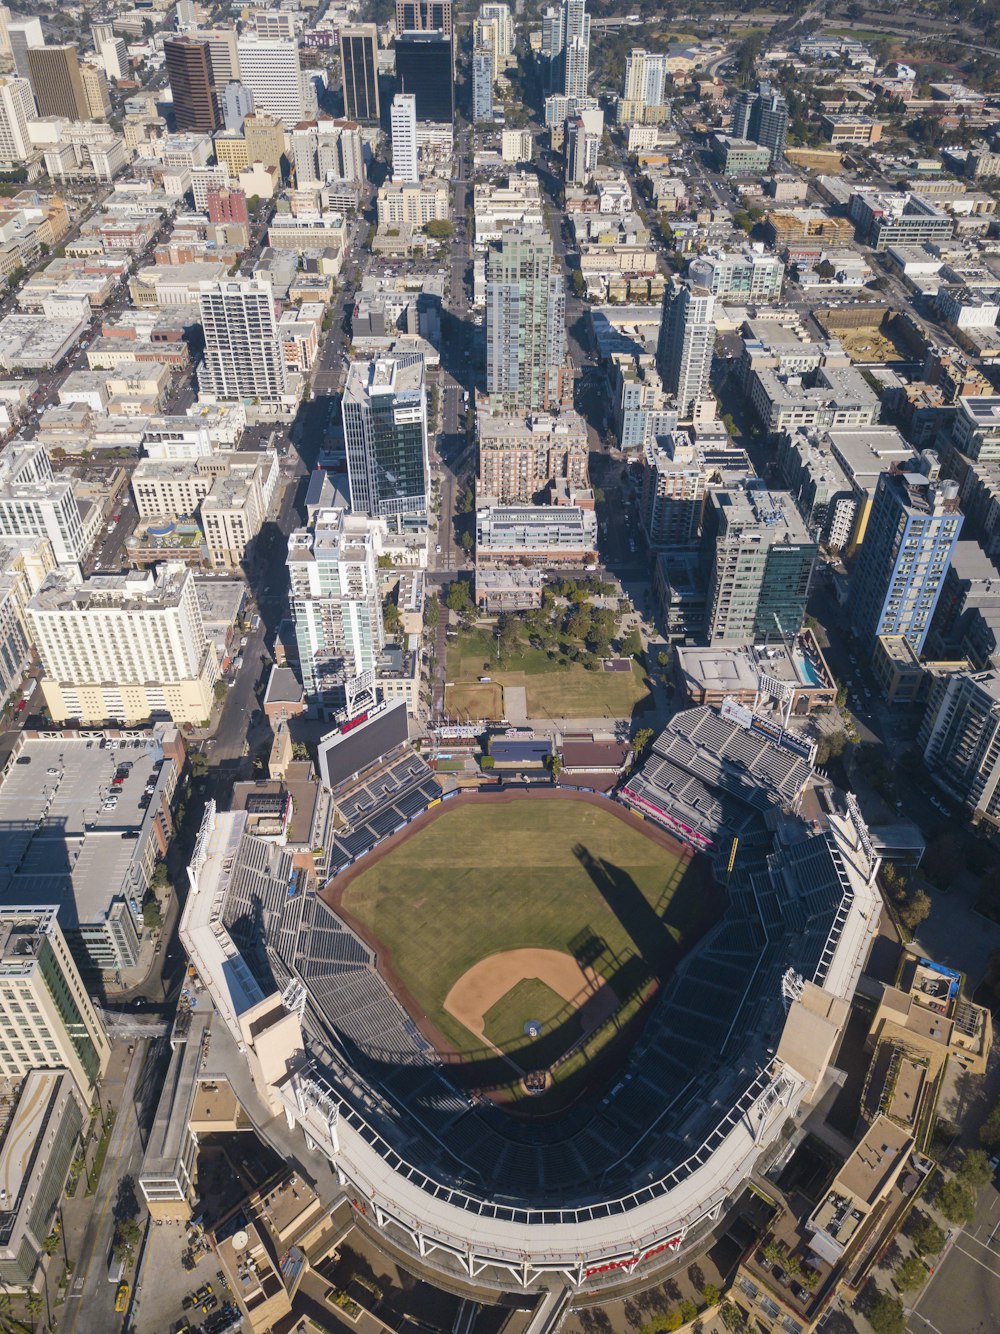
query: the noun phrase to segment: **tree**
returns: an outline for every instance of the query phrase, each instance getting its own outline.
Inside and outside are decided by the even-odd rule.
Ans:
[[[575,640],[584,641],[591,632],[592,619],[589,607],[585,605],[576,608],[568,617],[565,624],[566,633]]]
[[[966,1152],[957,1173],[958,1179],[973,1190],[977,1190],[991,1183],[995,1174],[984,1149],[971,1149]]]
[[[292,756],[293,760],[303,761],[310,759],[308,746],[303,742],[293,742],[292,747]]]
[[[433,238],[442,240],[449,239],[453,233],[453,225],[449,220],[432,220],[426,224],[424,230],[427,235]]]
[[[432,594],[426,599],[424,609],[424,621],[426,626],[432,631],[436,629],[440,622],[440,602],[437,594]]]
[[[868,1320],[876,1334],[905,1334],[906,1322],[904,1310],[901,1301],[879,1290],[870,1301],[865,1312]]]
[[[163,891],[170,885],[168,868],[165,862],[161,861],[155,865],[151,878],[150,885],[154,891]]]
[[[570,282],[575,296],[582,298],[586,292],[586,281],[581,271],[577,269],[573,269],[570,274]]]
[[[383,621],[386,632],[391,636],[398,634],[402,627],[402,618],[397,603],[391,599],[383,606]]]
[[[943,1183],[938,1191],[935,1204],[944,1217],[951,1223],[962,1226],[971,1220],[975,1211],[975,1196],[973,1191],[964,1183],[956,1179],[951,1179]]]
[[[932,905],[929,897],[922,889],[917,889],[905,902],[899,910],[899,916],[904,926],[912,932],[929,916]]]
[[[462,580],[454,580],[448,587],[444,600],[445,606],[460,615],[470,614],[473,609],[468,583]]]
[[[546,765],[555,780],[557,779],[563,768],[564,763],[561,755],[557,753],[552,753],[546,760]]]
[[[51,1231],[42,1242],[42,1250],[46,1255],[51,1256],[55,1254],[58,1249],[60,1240],[60,1235],[58,1231]]]
[[[916,1256],[908,1256],[896,1269],[894,1275],[894,1283],[900,1291],[909,1291],[921,1287],[928,1277],[928,1269],[923,1260]]]
[[[653,739],[654,734],[653,729],[648,728],[644,728],[637,731],[632,741],[633,749],[637,759],[641,757],[649,746]]]
[[[909,1236],[915,1247],[921,1255],[936,1254],[943,1248],[947,1236],[937,1223],[926,1213],[922,1211],[915,1211],[909,1231]]]
[[[688,1323],[694,1320],[698,1314],[698,1309],[694,1302],[689,1299],[685,1299],[680,1302],[678,1310],[684,1324]]]
[[[225,680],[218,680],[213,687],[213,694],[216,702],[222,702],[227,696],[228,690],[228,686]]]
[[[153,896],[144,902],[142,910],[144,924],[147,928],[157,930],[163,927],[163,917],[158,900]]]
[[[719,1303],[721,1296],[721,1292],[718,1287],[710,1283],[706,1283],[701,1290],[701,1295],[706,1307],[713,1307]]]
[[[988,1149],[994,1149],[1000,1146],[1000,1103],[997,1103],[991,1111],[979,1131],[980,1142]]]

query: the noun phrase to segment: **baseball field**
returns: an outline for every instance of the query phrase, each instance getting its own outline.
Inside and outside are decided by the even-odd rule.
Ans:
[[[503,1066],[493,1091],[508,1082],[516,1097],[521,1075],[545,1068],[551,1087],[603,1054],[637,1016],[682,955],[720,913],[721,895],[704,866],[663,832],[603,798],[547,790],[458,797],[429,812],[329,886],[334,904],[376,948],[380,970],[426,1035],[451,1062]]]

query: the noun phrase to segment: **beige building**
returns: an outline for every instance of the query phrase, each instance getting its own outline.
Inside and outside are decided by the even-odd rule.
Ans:
[[[215,155],[218,163],[227,167],[231,179],[237,179],[240,173],[249,169],[251,162],[247,141],[244,135],[239,133],[221,132],[214,136]]]
[[[28,619],[43,668],[42,690],[53,721],[101,722],[111,719],[131,723],[166,714],[176,723],[198,723],[210,717],[218,663],[205,634],[192,573],[179,564],[165,564],[155,573],[135,570],[123,575],[97,575],[82,581],[71,571],[54,572],[27,606]]]
[[[263,112],[257,112],[247,116],[244,121],[243,134],[250,162],[254,163],[259,162],[270,169],[280,167],[281,159],[285,151],[286,143],[285,129],[280,121]]]
[[[432,221],[447,220],[449,216],[449,188],[445,182],[426,181],[418,184],[385,184],[379,189],[377,198],[378,220],[379,227],[407,224],[413,227],[421,227]]]
[[[111,114],[112,105],[107,78],[104,70],[95,64],[85,62],[80,65],[80,74],[90,119],[97,120],[104,120]]]
[[[85,1106],[90,1106],[94,1084],[103,1077],[110,1056],[110,1044],[57,921],[57,908],[27,908],[1,907],[0,912],[0,1076],[10,1079],[21,1078],[34,1068],[63,1068],[68,1071]]]
[[[992,1045],[992,1020],[989,1010],[965,998],[961,992],[961,977],[952,970],[908,954],[901,972],[899,986],[887,986],[869,1030],[868,1045],[874,1048],[881,1041],[894,1041],[909,1049],[931,1057],[930,1078],[934,1077],[945,1060],[951,1058],[971,1074],[985,1074]]]
[[[588,464],[589,449],[586,422],[572,409],[556,415],[480,412],[477,416],[480,466],[477,487],[479,493],[497,497],[502,503],[519,502],[529,503],[554,481],[566,480],[575,492],[589,487]]]

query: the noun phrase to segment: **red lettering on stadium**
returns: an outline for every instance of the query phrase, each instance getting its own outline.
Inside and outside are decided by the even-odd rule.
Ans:
[[[369,714],[365,712],[351,719],[347,722],[343,724],[339,730],[342,735],[347,733],[355,728],[364,722],[368,720]]]
[[[585,1280],[600,1274],[629,1269],[650,1258],[667,1250],[675,1249],[680,1245],[681,1237],[677,1236],[636,1256],[616,1261],[612,1261],[586,1269],[584,1275]]]

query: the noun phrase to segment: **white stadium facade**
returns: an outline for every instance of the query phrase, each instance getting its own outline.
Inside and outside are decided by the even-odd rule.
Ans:
[[[302,1171],[321,1154],[362,1222],[429,1268],[480,1291],[603,1289],[687,1254],[739,1199],[749,1179],[780,1155],[790,1129],[821,1095],[880,916],[876,858],[855,801],[826,787],[806,820],[799,812],[801,794],[813,783],[808,759],[710,708],[678,714],[618,798],[679,835],[698,817],[691,844],[711,856],[730,903],[723,917],[684,958],[659,996],[618,1080],[552,1121],[521,1121],[461,1089],[378,974],[374,952],[316,893],[302,888],[289,849],[248,832],[245,813],[207,809],[192,861],[180,936],[199,978],[247,1061],[256,1091],[270,1115],[301,1129]],[[377,758],[361,756],[353,734],[352,765]],[[426,784],[426,775],[406,769],[407,781]]]

